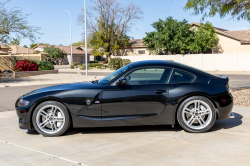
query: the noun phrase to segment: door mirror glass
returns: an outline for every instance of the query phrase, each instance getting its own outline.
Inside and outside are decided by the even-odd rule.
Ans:
[[[124,79],[120,79],[119,82],[116,83],[116,86],[123,85],[127,85],[127,81],[126,78],[122,78]]]
[[[119,84],[117,85],[127,85],[127,80],[124,78],[119,80]]]

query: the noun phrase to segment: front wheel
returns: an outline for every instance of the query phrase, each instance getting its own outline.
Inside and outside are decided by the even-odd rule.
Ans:
[[[189,131],[187,132],[199,133],[208,131],[214,124],[216,120],[216,114],[215,109],[213,105],[210,100],[204,97],[200,96],[195,96],[189,98],[182,102],[178,110],[177,115],[177,120],[184,130]]]
[[[67,131],[70,125],[70,121],[69,114],[66,107],[60,103],[55,101],[47,101],[45,102],[40,104],[35,110],[32,117],[32,121],[35,128],[37,132],[38,132],[44,136],[52,137],[61,135]]]

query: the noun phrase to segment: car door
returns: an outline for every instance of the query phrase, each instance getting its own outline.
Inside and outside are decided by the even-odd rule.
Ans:
[[[171,68],[157,67],[147,67],[136,69],[128,73],[121,77],[127,79],[127,85],[118,86],[112,85],[108,86],[103,89],[102,98],[102,118],[103,120],[107,119],[112,120],[132,118],[136,118],[152,116],[160,114],[164,109],[166,105],[168,96],[168,89],[167,82],[169,81],[169,77],[172,70]]]

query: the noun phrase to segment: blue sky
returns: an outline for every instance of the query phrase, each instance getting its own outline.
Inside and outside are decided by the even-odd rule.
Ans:
[[[39,42],[47,43],[57,45],[61,44],[66,45],[70,45],[69,24],[69,16],[67,12],[61,12],[61,9],[68,10],[71,12],[72,18],[72,42],[76,42],[82,40],[83,36],[82,35],[83,30],[82,27],[77,25],[77,17],[81,11],[84,5],[84,0],[44,0],[40,1],[36,0],[13,0],[7,4],[7,7],[18,7],[23,10],[23,12],[27,14],[32,14],[27,18],[31,25],[41,27],[41,32],[44,33],[38,41]],[[191,22],[200,22],[201,16],[195,16],[191,15],[192,11],[185,12],[183,8],[187,0],[133,0],[134,3],[141,5],[144,12],[144,18],[142,21],[135,23],[134,27],[128,35],[138,39],[145,37],[145,32],[153,31],[151,24],[156,21],[171,16],[175,19],[181,20],[185,19]],[[230,30],[245,30],[250,29],[250,24],[246,21],[229,20],[229,18],[220,19],[217,15],[217,17],[205,19],[210,22],[216,27],[222,28]],[[29,45],[32,43],[27,39],[22,39],[20,46]],[[126,4],[129,0],[121,0],[122,3]],[[91,4],[90,0],[86,0],[87,6]]]

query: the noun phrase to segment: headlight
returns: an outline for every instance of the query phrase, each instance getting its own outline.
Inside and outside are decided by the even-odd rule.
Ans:
[[[19,108],[20,107],[24,107],[28,105],[29,103],[29,101],[22,99],[20,99],[17,104]]]

